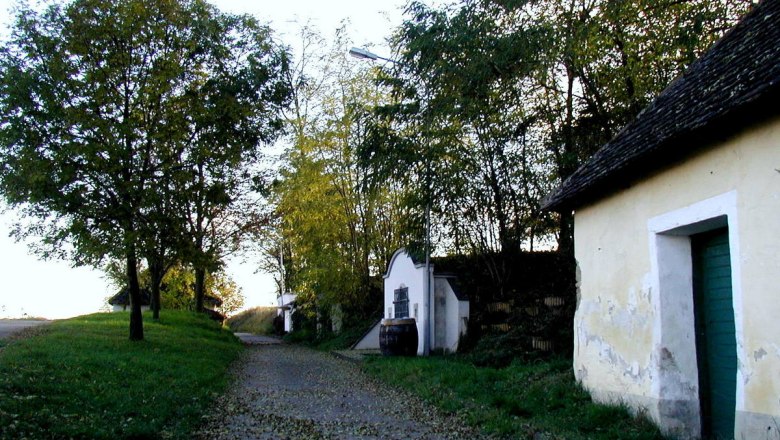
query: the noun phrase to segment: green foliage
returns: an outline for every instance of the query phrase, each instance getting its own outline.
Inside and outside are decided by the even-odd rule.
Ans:
[[[45,256],[69,257],[77,264],[98,264],[105,256],[124,260],[133,304],[138,304],[137,264],[142,256],[163,267],[168,253],[190,260],[202,272],[217,269],[221,250],[236,241],[247,222],[241,214],[249,204],[243,195],[255,182],[247,167],[258,159],[257,146],[273,141],[281,126],[279,114],[290,93],[282,78],[287,68],[287,53],[273,45],[269,30],[250,17],[222,14],[204,1],[76,0],[63,6],[52,1],[42,13],[24,4],[19,8],[10,41],[0,49],[0,191],[10,205],[21,209],[33,221],[32,227],[17,227],[16,236],[42,236],[39,251]],[[132,308],[131,338],[143,339],[140,309]],[[227,219],[242,219],[239,228],[225,226]]]
[[[163,315],[159,321],[148,323],[145,342],[129,342],[125,335],[128,313],[94,314],[52,323],[30,338],[14,340],[0,350],[0,438],[80,438],[103,439],[132,438],[189,438],[214,398],[227,384],[226,369],[242,350],[242,346],[233,335],[202,315],[171,311]]]
[[[378,281],[375,276],[383,271],[393,251],[402,244],[402,237],[398,227],[403,213],[400,207],[400,194],[391,187],[372,187],[365,185],[365,170],[358,166],[355,150],[364,134],[366,109],[377,104],[382,99],[373,86],[372,71],[355,68],[355,63],[344,58],[343,47],[348,45],[341,34],[337,34],[333,48],[325,48],[320,36],[304,30],[304,47],[326,54],[318,58],[304,53],[292,81],[296,84],[294,104],[288,119],[291,147],[285,152],[279,179],[271,190],[279,223],[276,237],[269,252],[276,266],[280,266],[279,257],[283,253],[284,288],[297,294],[297,315],[311,323],[312,332],[317,328],[315,320],[330,321],[333,310],[341,310],[345,325],[349,326],[376,312]]]
[[[339,333],[325,332],[317,332],[310,327],[305,327],[301,329],[297,329],[292,332],[285,335],[284,340],[289,343],[302,344],[321,351],[345,350],[349,348],[362,337],[367,329],[366,326],[356,326],[345,329]]]
[[[175,264],[170,267],[162,279],[161,286],[161,308],[171,310],[187,310],[194,311],[196,307],[195,286],[195,275],[193,270],[180,264]],[[207,274],[205,280],[205,295],[221,299],[222,305],[214,309],[228,316],[243,307],[244,301],[243,291],[224,270],[219,270],[213,273]],[[126,289],[126,280],[121,265],[115,262],[111,262],[103,267],[106,276],[116,289]],[[149,268],[141,268],[138,275],[140,288],[151,290],[152,277]]]
[[[274,324],[274,320],[277,316],[277,311],[276,307],[254,307],[243,311],[229,318],[226,322],[227,326],[234,332],[241,332],[257,334],[270,335],[275,333]]]
[[[328,334],[321,337],[314,341],[313,345],[316,349],[324,351],[343,350],[350,348],[354,344],[362,337],[369,328],[376,323],[373,321],[366,321],[361,325],[357,325],[345,329],[337,334]]]
[[[484,432],[508,438],[534,438],[538,435],[552,439],[663,439],[657,429],[641,417],[633,419],[624,408],[594,404],[587,393],[573,381],[570,361],[562,359],[524,364],[516,362],[503,369],[477,367],[456,357],[403,358],[397,357],[377,357],[367,361],[364,368],[367,372],[393,385],[405,388],[445,411],[456,414],[471,425],[481,428]]]
[[[171,268],[162,279],[161,294],[161,307],[165,309],[186,310],[196,310],[195,275],[192,270],[178,265]],[[228,274],[221,270],[216,272],[207,274],[205,284],[205,295],[217,298],[222,301],[222,305],[214,308],[225,315],[229,315],[240,309],[244,303],[244,297],[241,288],[232,280]]]
[[[546,1],[462,2],[434,8],[416,0],[407,5],[406,18],[393,37],[396,62],[384,69],[379,83],[388,89],[393,100],[375,111],[359,156],[380,184],[390,180],[423,196],[406,200],[419,211],[430,200],[434,209],[434,237],[441,237],[439,247],[456,253],[532,249],[538,243],[547,244],[556,239],[564,250],[571,250],[571,219],[567,214],[557,218],[540,210],[541,198],[575,170],[579,164],[613,136],[696,57],[737,20],[751,3],[738,0],[715,2],[704,0],[678,2],[647,0],[629,2],[554,0]]]

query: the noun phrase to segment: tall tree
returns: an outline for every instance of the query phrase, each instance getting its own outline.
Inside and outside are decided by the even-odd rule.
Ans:
[[[106,255],[124,260],[131,300],[130,340],[143,339],[137,264],[144,246],[153,241],[158,223],[154,215],[161,199],[174,200],[187,193],[164,193],[169,189],[180,191],[182,186],[161,184],[163,179],[179,178],[198,165],[192,161],[192,148],[211,149],[227,164],[221,168],[228,175],[236,164],[234,146],[240,145],[240,152],[253,149],[279,127],[274,118],[286,96],[286,89],[277,78],[285,66],[285,56],[272,45],[267,28],[258,25],[255,19],[223,14],[202,0],[77,0],[64,6],[52,4],[40,13],[27,6],[20,7],[10,41],[0,53],[0,189],[9,204],[22,208],[37,224],[23,233],[41,235],[49,255],[68,248],[75,264],[97,264]]]
[[[202,310],[206,275],[219,269],[225,256],[237,250],[247,237],[253,235],[266,221],[261,198],[267,183],[258,166],[263,156],[257,148],[260,144],[271,144],[283,130],[281,112],[290,98],[291,90],[287,82],[288,54],[277,46],[271,38],[270,29],[248,16],[229,16],[209,31],[221,55],[203,66],[208,78],[188,95],[187,122],[191,135],[182,151],[187,166],[179,175],[176,193],[181,205],[188,248],[184,257],[193,267],[196,277],[197,310]]]
[[[347,325],[360,320],[373,311],[376,303],[370,294],[378,289],[371,276],[382,272],[393,251],[400,245],[400,197],[393,186],[365,186],[365,169],[358,167],[356,149],[365,134],[367,109],[380,102],[381,97],[372,79],[374,69],[343,57],[348,43],[339,31],[331,48],[324,47],[321,36],[305,28],[303,49],[311,50],[313,46],[320,46],[319,55],[301,57],[290,82],[296,84],[294,103],[288,114],[291,146],[284,154],[284,164],[273,194],[283,244],[286,286],[298,294],[297,304],[314,316],[328,316],[333,305],[340,307]],[[273,247],[273,259],[279,255],[278,239]]]
[[[377,109],[376,123],[360,154],[381,181],[393,175],[406,185],[425,182],[440,222],[440,233],[457,249],[462,243],[475,252],[531,249],[536,241],[556,234],[559,248],[571,250],[571,215],[565,215],[557,220],[540,211],[540,199],[619,129],[739,17],[751,2],[740,0],[710,1],[706,0],[617,2],[604,0],[523,1],[466,1],[438,8],[414,1],[407,6],[406,19],[394,34],[395,58],[399,61],[383,71],[382,83],[394,97],[391,104]],[[398,175],[398,163],[415,172],[413,178]]]

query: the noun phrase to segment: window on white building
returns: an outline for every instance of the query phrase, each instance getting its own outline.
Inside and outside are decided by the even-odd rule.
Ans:
[[[398,289],[394,290],[394,318],[405,318],[409,317],[409,310],[408,287],[403,287]]]

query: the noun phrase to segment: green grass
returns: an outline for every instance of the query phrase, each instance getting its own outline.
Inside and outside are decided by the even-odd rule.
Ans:
[[[487,433],[510,438],[531,438],[540,433],[546,438],[559,439],[659,439],[663,438],[654,426],[642,418],[634,419],[621,407],[594,404],[587,393],[574,382],[570,361],[555,360],[523,365],[516,362],[503,369],[480,367],[454,357],[402,358],[377,357],[366,362],[364,368],[371,374],[395,386],[404,387],[448,413],[454,413],[471,425],[480,428]]]
[[[343,328],[340,333],[327,333],[323,335],[317,335],[312,331],[308,329],[296,330],[287,334],[283,338],[285,342],[304,345],[322,351],[328,351],[349,349],[354,344],[365,334],[374,322],[367,321],[360,324],[350,327]]]
[[[164,311],[159,322],[154,322],[145,314],[145,341],[129,342],[129,313],[93,314],[53,323],[34,332],[34,336],[8,342],[0,351],[0,438],[67,438],[116,439],[188,438],[215,397],[227,384],[226,370],[243,348],[233,335],[205,317],[188,312]]]
[[[317,341],[313,348],[324,351],[342,350],[350,348],[354,344],[364,335],[367,330],[364,325],[359,327],[348,328],[339,333]]]
[[[276,307],[256,307],[244,311],[228,319],[226,324],[235,332],[241,332],[257,334],[270,335],[274,333],[273,321],[277,315],[277,311]]]

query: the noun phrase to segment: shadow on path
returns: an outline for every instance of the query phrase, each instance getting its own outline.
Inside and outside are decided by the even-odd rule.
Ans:
[[[284,342],[280,338],[269,336],[250,334],[252,333],[233,333],[246,345],[269,345],[280,344]]]
[[[338,359],[329,354],[298,346],[283,344],[249,346],[234,369],[235,382],[229,391],[215,403],[215,412],[206,416],[206,422],[197,435],[202,439],[466,439],[480,438],[479,434],[464,425],[456,417],[445,415],[405,392],[391,388],[368,377],[353,363]]]

